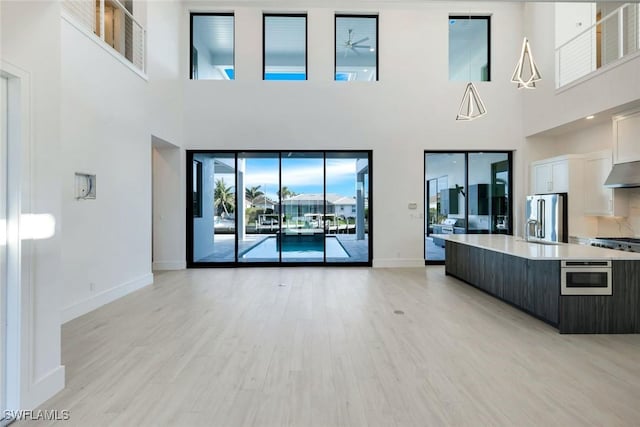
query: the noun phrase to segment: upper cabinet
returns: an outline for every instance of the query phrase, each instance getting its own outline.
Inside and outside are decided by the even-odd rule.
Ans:
[[[531,164],[530,192],[534,194],[567,193],[569,236],[590,235],[589,225],[584,214],[584,193],[586,188],[584,182],[584,159],[582,155],[566,155],[537,161]]]
[[[623,163],[635,161],[640,161],[640,111],[637,111],[616,117],[613,119],[614,144],[614,155],[615,163]]]
[[[605,187],[604,183],[611,171],[613,163],[611,150],[605,150],[585,155],[585,175],[584,180],[585,190],[585,215],[596,216],[628,216],[628,193],[623,189],[614,189]]]
[[[532,181],[533,186],[532,190],[534,194],[559,193],[565,193],[569,191],[569,159],[551,159],[539,161],[532,164]]]

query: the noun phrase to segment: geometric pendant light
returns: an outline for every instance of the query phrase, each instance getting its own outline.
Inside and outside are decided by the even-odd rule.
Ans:
[[[512,77],[510,82],[517,83],[519,89],[525,88],[528,89],[535,89],[535,82],[536,82],[541,80],[541,76],[534,61],[528,40],[525,36],[523,42],[520,56]]]
[[[485,106],[480,97],[476,88],[472,82],[469,82],[464,93],[456,120],[465,121],[470,121],[482,116],[487,113]]]

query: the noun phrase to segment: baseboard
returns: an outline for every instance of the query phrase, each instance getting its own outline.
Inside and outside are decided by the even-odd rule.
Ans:
[[[33,410],[62,390],[65,386],[65,367],[61,365],[51,371],[34,383],[30,385],[28,392],[23,397],[20,409],[29,410]],[[45,408],[48,409],[59,409],[57,408]]]
[[[154,261],[152,267],[154,271],[180,270],[186,269],[186,261]]]
[[[382,259],[378,258],[373,260],[373,268],[410,268],[425,267],[425,259],[406,259],[398,258]]]
[[[93,296],[71,306],[64,308],[61,312],[61,321],[63,324],[78,317],[120,298],[130,293],[149,285],[153,283],[153,274],[149,273],[140,277],[107,290]]]

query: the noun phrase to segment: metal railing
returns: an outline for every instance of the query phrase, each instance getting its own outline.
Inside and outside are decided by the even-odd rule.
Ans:
[[[618,61],[622,58],[636,52],[640,51],[640,3],[626,3],[602,18],[555,49],[556,62],[556,89],[564,86],[600,69]]]
[[[145,51],[146,47],[146,30],[136,19],[132,12],[134,1],[130,0],[124,0],[124,5],[118,0],[65,0],[62,2],[64,11],[73,18],[75,22],[86,30],[95,34],[103,41],[131,63],[135,68],[144,73],[146,69]]]

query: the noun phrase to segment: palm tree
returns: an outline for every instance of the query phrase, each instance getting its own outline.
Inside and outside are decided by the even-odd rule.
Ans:
[[[259,185],[248,188],[245,189],[245,198],[249,200],[251,205],[251,207],[253,207],[255,199],[259,197],[260,196],[264,196],[264,192],[260,191],[261,186]]]
[[[295,196],[299,194],[295,192],[290,190],[287,186],[283,186],[281,190],[277,192],[278,196],[282,199],[287,199]]]
[[[218,214],[222,211],[227,215],[229,215],[229,212],[234,210],[235,204],[235,197],[234,192],[231,186],[227,187],[223,179],[219,179],[215,181],[214,198],[214,205],[217,209]]]

